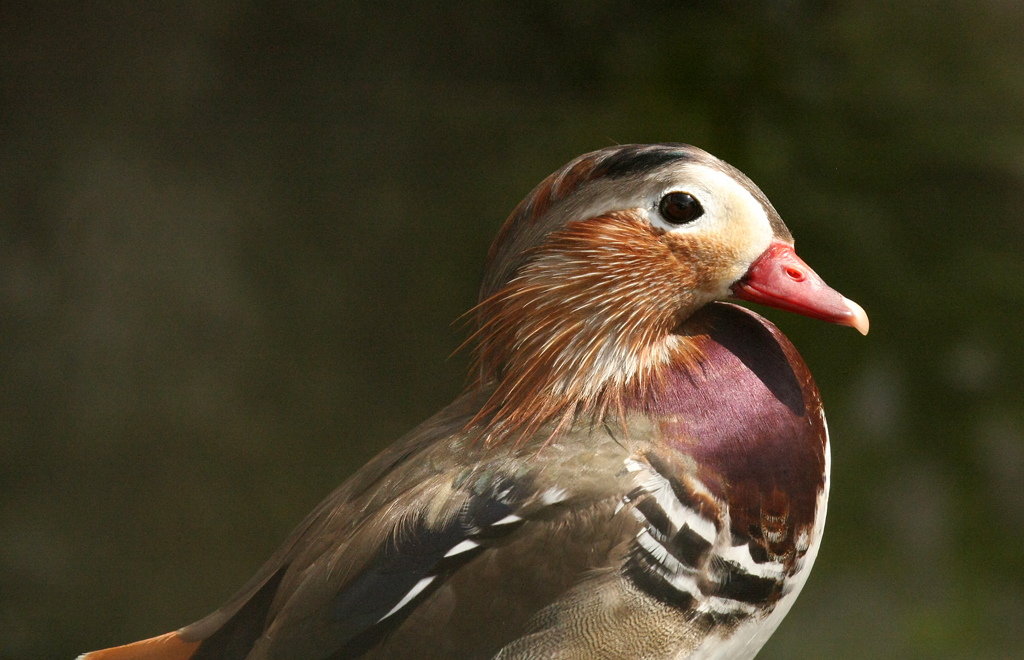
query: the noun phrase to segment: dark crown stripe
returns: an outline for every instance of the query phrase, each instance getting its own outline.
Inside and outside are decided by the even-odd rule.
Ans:
[[[647,172],[672,162],[691,159],[691,155],[674,146],[634,147],[623,147],[605,157],[595,169],[591,178],[595,179],[600,177],[619,178],[634,174]]]

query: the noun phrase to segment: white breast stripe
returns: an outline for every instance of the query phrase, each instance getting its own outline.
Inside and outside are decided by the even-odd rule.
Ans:
[[[785,567],[779,562],[756,563],[750,553],[749,545],[737,545],[718,549],[717,554],[724,559],[735,563],[746,572],[754,576],[772,579],[781,579],[785,577]]]
[[[635,474],[635,483],[643,494],[623,497],[615,512],[646,496],[649,502],[661,510],[674,528],[667,538],[648,518],[642,507],[629,506],[630,513],[643,526],[636,537],[636,543],[646,554],[643,560],[647,570],[655,573],[651,576],[661,580],[664,587],[693,597],[696,612],[714,616],[723,615],[757,616],[760,604],[722,595],[715,595],[722,584],[743,574],[784,583],[787,577],[785,567],[779,562],[757,563],[752,556],[748,545],[732,546],[727,506],[713,497],[703,484],[691,479],[682,484],[691,494],[709,498],[720,506],[721,528],[716,527],[716,521],[707,518],[683,503],[672,488],[672,483],[652,466],[642,461],[630,459],[625,462],[626,471]],[[729,563],[728,569],[718,562],[701,561],[700,565],[691,567],[678,559],[668,548],[683,541],[677,534],[687,527],[711,546],[709,555]]]
[[[670,482],[651,467],[645,465],[640,484],[643,489],[654,496],[656,502],[666,515],[677,530],[681,530],[687,526],[694,532],[710,544],[714,544],[717,535],[717,531],[713,522],[708,520],[692,509],[683,505],[674,494]]]
[[[492,526],[496,526],[515,523],[524,520],[519,516],[514,514],[510,514],[492,524]]]
[[[721,614],[752,614],[756,608],[752,605],[731,599],[705,595],[698,585],[698,572],[678,562],[658,541],[646,528],[637,533],[637,541],[651,556],[663,570],[662,577],[675,589],[693,596],[698,604],[697,609],[702,612]]]
[[[624,463],[626,470],[630,473],[647,470],[649,468],[645,464],[631,458],[627,458]]]
[[[662,568],[670,575],[682,574],[693,575],[695,572],[691,569],[678,562],[658,540],[652,536],[646,528],[640,531],[637,536],[637,541],[643,548],[647,550]],[[693,595],[697,597],[700,593],[694,580],[691,591],[691,588],[685,588]]]
[[[753,605],[730,599],[718,597],[705,597],[699,600],[700,604],[697,609],[702,612],[720,614],[743,614],[747,615],[755,613],[756,609]]]
[[[688,655],[688,660],[719,660],[726,658],[737,660],[752,660],[758,651],[772,634],[791,608],[806,581],[819,549],[827,511],[831,458],[830,444],[827,439],[827,422],[825,426],[826,436],[824,475],[825,485],[818,497],[814,520],[809,539],[798,540],[798,544],[806,544],[806,554],[796,560],[795,572],[787,578],[782,597],[766,617],[756,617],[744,622],[724,636],[717,634],[708,636],[697,650]]]

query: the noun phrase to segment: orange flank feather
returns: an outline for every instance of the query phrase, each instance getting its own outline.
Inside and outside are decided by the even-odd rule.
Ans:
[[[81,655],[77,660],[188,660],[195,653],[201,642],[184,642],[175,631],[162,635],[125,645],[92,652]]]

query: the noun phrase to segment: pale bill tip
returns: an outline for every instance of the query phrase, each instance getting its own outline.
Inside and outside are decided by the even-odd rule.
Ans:
[[[843,297],[844,302],[850,311],[853,317],[849,325],[855,328],[863,335],[868,335],[870,322],[865,310],[857,303],[847,298]]]

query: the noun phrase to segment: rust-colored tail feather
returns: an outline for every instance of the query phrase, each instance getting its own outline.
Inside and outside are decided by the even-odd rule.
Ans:
[[[184,642],[175,631],[163,635],[121,646],[90,652],[79,656],[77,660],[189,660],[199,647],[200,642]]]

